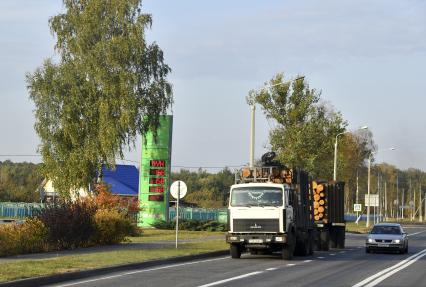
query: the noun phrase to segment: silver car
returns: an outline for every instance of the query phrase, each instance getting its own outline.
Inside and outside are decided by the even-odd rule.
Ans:
[[[369,253],[372,251],[384,251],[388,250],[393,251],[397,251],[402,254],[408,252],[408,238],[401,225],[396,223],[381,223],[373,226],[372,230],[369,233],[366,242],[366,252]]]

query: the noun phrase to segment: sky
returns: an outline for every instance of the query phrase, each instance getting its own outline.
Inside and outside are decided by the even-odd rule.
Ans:
[[[426,64],[426,0],[389,0],[255,1],[196,1],[144,0],[142,6],[142,12],[152,14],[153,26],[147,33],[148,40],[157,42],[164,52],[166,61],[172,69],[169,79],[173,86],[175,102],[172,109],[174,118],[172,167],[219,167],[244,165],[249,161],[250,109],[245,99],[250,90],[259,88],[276,74],[282,72],[289,80],[303,74],[311,87],[322,91],[322,98],[340,112],[347,121],[351,131],[367,124],[378,146],[377,160],[387,162],[404,169],[411,167],[426,170],[426,117],[424,112],[426,104],[425,86]],[[39,140],[34,130],[34,106],[28,96],[25,79],[26,73],[34,71],[45,59],[56,56],[54,49],[55,40],[48,27],[48,19],[64,10],[61,0],[3,0],[0,4],[0,160],[41,162],[37,152]],[[267,149],[269,131],[275,124],[265,118],[261,110],[257,106],[255,158],[259,158]],[[126,153],[124,163],[140,162],[141,141],[137,140],[136,147]],[[388,151],[388,147],[395,147],[396,151]]]

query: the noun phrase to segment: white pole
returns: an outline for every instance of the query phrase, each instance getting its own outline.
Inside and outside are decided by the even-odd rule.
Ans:
[[[371,161],[371,153],[368,160],[368,201],[367,214],[366,227],[369,227],[370,225],[370,207],[371,203],[370,196],[370,179]]]
[[[359,180],[358,169],[357,171],[356,186],[356,202],[358,205],[359,201]],[[357,210],[357,218],[359,217],[359,213]],[[356,222],[358,226],[358,221],[356,221]]]
[[[387,221],[387,183],[385,180],[384,187],[384,199],[385,203],[383,204],[385,204],[384,209],[384,213],[385,221]]]
[[[335,142],[334,159],[334,174],[333,178],[335,182],[337,179],[337,144],[338,136],[337,134]]]
[[[401,219],[404,219],[404,201],[405,189],[402,189],[402,197],[401,202],[402,206],[401,213]]]
[[[250,143],[250,152],[249,165],[251,169],[254,167],[254,154],[255,136],[255,103],[252,103],[251,108],[251,124]]]
[[[421,222],[423,221],[422,206],[422,192],[421,185],[420,183],[419,198],[419,206],[420,210],[419,215],[419,221]]]
[[[396,200],[397,201],[396,204],[396,219],[399,220],[399,215],[400,211],[399,206],[399,181],[398,172],[397,174],[397,178],[396,189],[397,193]]]
[[[178,194],[176,204],[176,238],[175,247],[177,250],[178,246],[178,232],[179,216],[179,206],[180,190],[180,181],[178,181]]]

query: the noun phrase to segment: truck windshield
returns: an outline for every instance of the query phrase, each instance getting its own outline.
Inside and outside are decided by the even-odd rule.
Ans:
[[[275,187],[241,187],[232,189],[231,198],[231,206],[283,206],[283,193],[282,189]]]

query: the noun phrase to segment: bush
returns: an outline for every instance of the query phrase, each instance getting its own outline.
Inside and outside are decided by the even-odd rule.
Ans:
[[[212,220],[203,221],[191,220],[179,220],[179,229],[181,230],[196,231],[226,231],[226,225]],[[156,228],[161,229],[175,229],[175,222],[171,221],[168,223],[164,221],[158,221],[152,225]]]
[[[24,223],[20,224],[15,223],[11,224],[0,225],[0,256],[14,255],[18,254],[39,252],[48,251],[49,247],[46,238],[47,238],[48,230],[44,224],[39,219],[27,219]]]
[[[70,249],[80,247],[86,247],[90,245],[93,236],[95,232],[95,227],[94,216],[97,208],[91,202],[79,201],[72,203],[63,203],[50,205],[41,210],[37,216],[42,223],[48,228],[48,232],[47,239],[53,248],[62,249]]]
[[[125,215],[117,210],[113,209],[98,209],[95,215],[96,232],[93,239],[95,243],[103,245],[104,244],[115,244],[121,242],[128,236],[136,234],[136,228]]]

